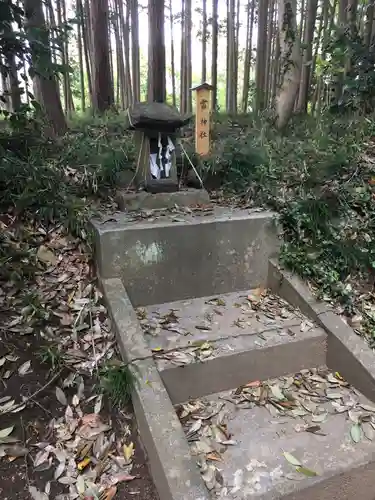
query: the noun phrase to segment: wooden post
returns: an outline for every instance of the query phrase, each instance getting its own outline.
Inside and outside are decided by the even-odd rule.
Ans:
[[[210,150],[210,127],[211,105],[211,92],[214,87],[207,83],[203,83],[190,89],[195,92],[196,98],[196,113],[195,136],[195,148],[197,153],[202,156],[207,155]]]

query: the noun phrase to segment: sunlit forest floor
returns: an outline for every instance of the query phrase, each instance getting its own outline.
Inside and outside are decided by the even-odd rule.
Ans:
[[[78,471],[91,465],[85,462],[85,452],[73,457],[68,445],[87,419],[101,438],[95,452],[101,462],[107,443],[128,473],[120,477],[114,463],[105,472],[100,466],[90,487],[103,500],[109,500],[117,491],[126,499],[154,500],[155,494],[136,435],[128,399],[131,380],[119,362],[106,311],[97,286],[92,260],[92,242],[88,219],[98,211],[110,213],[116,209],[113,197],[115,188],[124,171],[134,169],[134,147],[131,134],[124,129],[124,115],[109,114],[102,118],[76,117],[71,121],[69,134],[54,142],[43,141],[34,129],[10,130],[4,128],[0,135],[2,154],[0,174],[1,231],[0,260],[0,301],[1,305],[0,374],[3,385],[0,407],[4,425],[0,432],[0,455],[8,459],[1,464],[2,476],[10,479],[0,484],[0,493],[12,488],[15,498],[24,498],[27,489],[39,498],[49,492],[53,499],[67,489],[73,494],[82,492],[83,486]],[[212,154],[197,167],[213,199],[245,207],[267,207],[277,212],[284,232],[284,243],[280,258],[286,266],[307,280],[320,299],[331,302],[361,336],[375,347],[375,310],[374,287],[375,265],[375,126],[372,117],[361,118],[324,116],[318,121],[296,117],[284,134],[277,132],[267,120],[244,116],[232,117],[217,115],[214,120]],[[192,130],[186,130],[182,142],[194,160]]]

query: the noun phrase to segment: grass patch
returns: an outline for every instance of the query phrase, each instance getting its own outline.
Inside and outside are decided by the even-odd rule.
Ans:
[[[136,376],[128,366],[120,363],[118,364],[107,364],[106,366],[102,367],[99,373],[100,384],[100,388],[104,394],[108,397],[113,404],[119,407],[123,407],[131,401],[132,393],[137,382]]]
[[[59,346],[55,344],[50,345],[46,345],[41,347],[38,353],[38,356],[41,362],[41,363],[45,364],[49,366],[52,372],[58,371],[64,364],[64,359],[63,354],[59,348]]]

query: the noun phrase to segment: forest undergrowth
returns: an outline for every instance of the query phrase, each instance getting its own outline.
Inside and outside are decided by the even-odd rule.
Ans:
[[[286,266],[311,282],[320,298],[337,303],[357,331],[375,343],[374,277],[375,273],[375,125],[372,117],[325,116],[317,120],[296,117],[285,135],[277,132],[267,120],[254,120],[252,116],[237,116],[217,115],[215,119],[213,153],[201,166],[201,174],[209,183],[213,177],[220,186],[220,191],[228,201],[246,205],[266,206],[278,212],[285,236],[281,259]],[[69,134],[55,142],[42,141],[30,133],[26,142],[23,132],[3,131],[0,136],[0,146],[3,150],[0,177],[1,218],[0,275],[2,282],[15,282],[21,291],[26,281],[31,279],[40,266],[37,257],[38,245],[56,231],[69,234],[84,244],[88,254],[92,252],[88,220],[98,210],[112,211],[114,207],[111,195],[120,171],[134,167],[133,139],[125,129],[123,115],[110,113],[103,118],[77,117],[71,122]]]
[[[32,455],[34,470],[28,491],[52,491],[55,498],[63,498],[66,477],[71,477],[69,487],[73,496],[86,487],[109,500],[116,491],[131,499],[137,490],[146,492],[139,498],[153,498],[151,482],[139,451],[133,464],[134,428],[123,422],[124,435],[112,427],[113,421],[124,421],[123,414],[135,379],[118,358],[108,316],[95,277],[89,219],[99,212],[109,214],[116,209],[112,196],[119,174],[134,167],[133,137],[124,129],[122,114],[110,114],[100,118],[80,117],[71,122],[69,133],[54,142],[44,141],[35,132],[3,130],[0,136],[1,159],[0,178],[0,302],[1,309],[0,369],[7,388],[0,411],[9,422],[5,438],[0,438],[0,455],[14,458]],[[296,118],[284,135],[274,129],[267,118],[255,120],[250,116],[230,117],[218,114],[214,122],[212,155],[198,168],[207,185],[215,186],[211,199],[244,207],[268,207],[278,212],[284,233],[284,242],[280,258],[287,267],[304,278],[320,298],[333,304],[359,335],[375,347],[375,304],[374,287],[375,265],[375,123],[371,116],[363,118],[325,116],[318,121]],[[78,458],[71,455],[65,469],[49,457],[35,455],[35,447],[18,444],[14,434],[23,435],[22,421],[40,417],[40,408],[53,419],[40,425],[41,430],[54,424],[63,425],[73,406],[77,413],[91,412],[90,405],[94,406],[95,423],[114,433],[126,451],[121,473],[114,466],[111,476],[101,475],[90,485],[84,484],[73,465]],[[118,411],[111,415],[105,402],[109,398]],[[50,403],[55,393],[59,406],[52,409]],[[186,148],[192,147],[192,138],[184,138]],[[14,427],[14,411],[22,416]],[[15,439],[16,445],[3,444],[4,440]],[[49,463],[35,467],[43,458]],[[46,440],[41,432],[39,440]]]
[[[136,428],[129,403],[134,379],[129,369],[123,365],[117,351],[109,317],[98,286],[93,265],[92,240],[89,219],[98,212],[114,211],[111,194],[118,172],[132,161],[132,143],[115,115],[95,121],[83,118],[71,124],[69,133],[54,142],[41,140],[37,131],[4,129],[0,136],[1,159],[0,184],[0,376],[3,385],[0,410],[4,427],[0,433],[0,473],[10,481],[0,484],[0,493],[11,488],[17,498],[66,498],[67,488],[71,499],[81,496],[111,500],[117,493],[127,500],[137,495],[142,500],[154,500],[155,493],[142,450],[138,445]],[[82,451],[79,435],[86,423],[97,438],[93,450]],[[98,469],[86,456],[93,456],[102,466]],[[75,439],[79,446],[71,446]]]
[[[92,232],[89,222],[91,217],[103,212],[113,211],[114,205],[111,195],[119,172],[133,162],[133,144],[122,124],[123,118],[115,113],[98,119],[82,116],[71,122],[69,133],[53,142],[41,139],[38,131],[3,129],[0,135],[0,148],[2,155],[0,174],[0,296],[5,325],[13,324],[13,330],[36,331],[45,328],[55,314],[53,307],[61,308],[54,294],[52,302],[44,296],[50,287],[42,287],[43,276],[57,270],[65,276],[64,267],[75,252],[79,270],[75,285],[65,287],[70,293],[70,303],[62,306],[62,326],[69,327],[75,323],[74,315],[70,315],[71,325],[66,316],[70,308],[74,309],[73,300],[76,289],[81,296],[88,287],[96,308],[101,301],[96,287],[93,260]],[[50,361],[54,368],[58,367],[57,359],[62,360],[61,344],[50,347],[49,338],[42,340],[42,357]],[[113,373],[113,367],[97,367],[96,371],[106,377],[106,370]],[[84,317],[90,312],[87,307]],[[51,277],[50,286],[55,281]]]
[[[246,205],[266,206],[278,212],[284,232],[284,241],[280,259],[287,267],[309,281],[319,298],[336,304],[338,308],[358,334],[365,336],[371,346],[375,346],[375,302],[374,298],[375,252],[375,124],[373,116],[355,118],[346,116],[334,117],[329,115],[317,121],[295,118],[287,134],[281,135],[263,123],[257,122],[232,124],[232,135],[222,140],[218,135],[216,150],[205,166],[207,170],[220,176],[227,192],[232,193]]]

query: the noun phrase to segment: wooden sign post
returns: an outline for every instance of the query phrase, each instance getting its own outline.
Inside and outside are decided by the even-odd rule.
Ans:
[[[210,150],[210,128],[211,102],[211,92],[214,87],[207,83],[203,83],[190,89],[196,93],[196,113],[195,136],[195,145],[196,151],[199,155],[203,156],[208,154]]]

